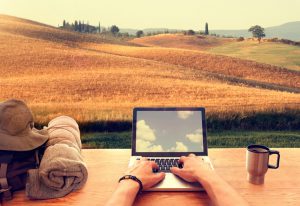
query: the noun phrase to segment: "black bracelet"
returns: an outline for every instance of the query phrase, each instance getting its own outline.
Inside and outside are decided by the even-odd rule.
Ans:
[[[139,189],[138,193],[141,193],[143,189],[143,185],[141,181],[142,180],[140,180],[135,176],[130,175],[126,175],[122,177],[119,179],[119,182],[123,181],[121,180],[129,179],[133,180],[139,183]]]

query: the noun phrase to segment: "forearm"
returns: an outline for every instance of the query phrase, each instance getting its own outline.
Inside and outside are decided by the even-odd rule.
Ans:
[[[117,205],[124,206],[131,206],[133,203],[138,192],[139,188],[139,187],[138,183],[131,180],[124,180],[120,182],[116,190],[113,194],[109,201],[106,204],[106,206],[113,206]]]
[[[248,205],[248,204],[231,186],[216,174],[214,173],[206,177],[201,177],[199,176],[198,180],[202,185],[205,189],[208,194],[214,205],[219,206],[227,205],[234,206],[239,206]]]

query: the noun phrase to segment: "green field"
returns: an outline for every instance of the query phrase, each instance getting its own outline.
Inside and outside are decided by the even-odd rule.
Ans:
[[[247,41],[236,42],[232,42],[224,44],[223,45],[214,47],[208,50],[209,53],[219,54],[236,57],[249,60],[253,60],[258,62],[270,64],[285,67],[289,69],[296,70],[300,71],[300,47],[281,43],[267,42],[262,42],[260,45],[257,41],[253,41],[245,40]]]
[[[208,148],[222,148],[245,147],[250,144],[262,144],[271,147],[300,147],[300,131],[225,131],[221,132],[214,132],[208,133]],[[114,133],[87,133],[82,135],[83,148],[131,148],[131,132],[116,132]]]

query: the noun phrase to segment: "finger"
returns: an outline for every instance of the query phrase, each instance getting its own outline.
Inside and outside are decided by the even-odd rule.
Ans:
[[[191,157],[196,157],[196,155],[192,153],[187,156]]]
[[[170,169],[173,174],[180,176],[181,172],[182,174],[182,169],[180,169],[177,167],[173,167]]]
[[[164,172],[160,172],[155,174],[154,173],[155,181],[158,182],[164,179],[165,177],[165,173]]]
[[[184,162],[186,158],[186,156],[181,156],[179,160],[179,162],[184,163]]]
[[[152,167],[153,168],[159,169],[157,168],[159,168],[157,164],[153,161],[150,161],[150,163]]]

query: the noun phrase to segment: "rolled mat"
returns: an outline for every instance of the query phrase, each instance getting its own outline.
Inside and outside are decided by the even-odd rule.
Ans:
[[[50,121],[48,125],[49,139],[46,145],[46,149],[38,169],[29,170],[26,187],[26,194],[29,199],[48,199],[62,197],[70,193],[83,187],[87,180],[88,174],[87,168],[81,155],[81,144],[79,127],[75,120],[66,116],[61,116]]]

